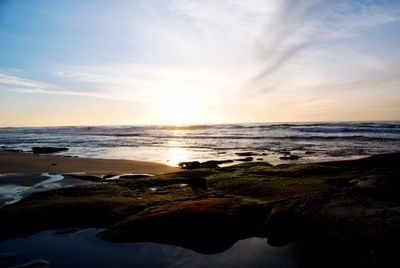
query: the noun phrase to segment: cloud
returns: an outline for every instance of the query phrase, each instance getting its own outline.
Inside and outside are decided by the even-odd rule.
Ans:
[[[266,80],[272,75],[278,71],[283,70],[291,60],[306,50],[311,50],[316,46],[329,44],[329,43],[341,38],[343,39],[352,37],[352,35],[359,34],[368,29],[373,27],[400,20],[400,5],[389,1],[384,1],[373,3],[361,1],[336,1],[332,2],[313,0],[303,1],[287,0],[282,3],[279,12],[271,22],[266,25],[264,33],[258,41],[257,49],[257,55],[264,64],[260,71],[248,83],[245,88],[250,89],[259,89]],[[265,87],[264,92],[271,90],[271,87]],[[334,49],[326,52],[333,53]]]
[[[10,72],[6,65],[1,67],[9,72],[0,72],[0,84],[2,88],[33,93],[75,95],[138,102],[157,107],[169,95],[182,97],[195,96],[200,106],[222,107],[226,103],[239,103],[235,109],[256,109],[265,107],[294,106],[296,102],[305,104],[318,102],[332,95],[329,91],[348,91],[348,96],[354,96],[350,91],[376,91],[385,81],[381,73],[389,73],[390,69],[397,70],[396,64],[400,59],[396,54],[398,45],[385,49],[392,36],[400,33],[388,24],[400,22],[400,3],[393,1],[339,0],[335,1],[317,0],[228,0],[212,1],[174,0],[168,1],[156,0],[152,1],[121,1],[122,5],[116,5],[105,2],[96,9],[91,2],[74,14],[74,20],[66,19],[49,9],[47,13],[64,29],[73,29],[73,40],[82,41],[72,43],[71,58],[64,61],[52,61],[54,55],[43,53],[44,59],[35,70],[26,69],[18,73]],[[376,30],[382,35],[382,41],[370,36]],[[395,77],[384,87],[395,89]],[[391,89],[389,97],[382,95],[380,99],[398,97]],[[54,40],[50,34],[48,43],[56,44],[61,40]],[[85,11],[92,9],[89,20]],[[40,11],[43,7],[39,5],[34,7]],[[104,10],[104,16],[96,15]],[[387,37],[382,34],[388,30]]]
[[[96,91],[90,91],[88,92],[72,90],[65,89],[42,82],[24,78],[13,75],[2,73],[0,73],[0,87],[7,90],[25,93],[40,94],[68,95],[77,96],[84,96],[104,99],[127,100],[120,96],[110,93],[104,93]]]

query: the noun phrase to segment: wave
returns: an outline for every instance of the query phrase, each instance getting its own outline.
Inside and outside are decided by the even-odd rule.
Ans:
[[[167,125],[165,126],[161,126],[155,127],[156,129],[167,130],[192,130],[203,129],[207,129],[213,126],[209,125],[185,125],[181,126],[171,125]]]
[[[285,140],[307,140],[305,141],[319,140],[323,141],[324,140],[340,140],[344,141],[348,140],[355,141],[395,141],[400,142],[400,138],[379,137],[371,137],[359,135],[349,136],[328,136],[324,135],[322,136],[318,135],[314,135],[312,136],[293,136],[275,137],[272,139]]]
[[[297,130],[301,132],[323,133],[389,133],[400,134],[400,127],[395,126],[397,127],[383,127],[385,128],[379,127],[326,127],[300,127],[294,128]]]

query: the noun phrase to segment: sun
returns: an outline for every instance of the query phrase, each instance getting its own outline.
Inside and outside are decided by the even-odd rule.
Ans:
[[[182,89],[174,89],[170,90],[165,90],[163,94],[159,104],[161,120],[163,124],[179,126],[195,124],[200,122],[201,113],[200,112],[199,97],[194,91]]]

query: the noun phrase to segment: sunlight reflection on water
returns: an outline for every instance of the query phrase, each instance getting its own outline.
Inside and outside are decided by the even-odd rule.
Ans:
[[[269,246],[264,238],[252,238],[241,240],[225,251],[217,254],[208,255],[200,254],[188,249],[169,245],[153,243],[111,243],[98,239],[96,229],[85,229],[72,234],[62,235],[56,235],[50,231],[44,232],[28,237],[0,243],[0,252],[20,252],[19,256],[0,264],[11,265],[20,264],[35,259],[41,258],[49,261],[51,267],[95,267],[99,268],[114,267],[217,267],[267,267],[271,268],[282,267],[299,267],[298,263],[291,255],[291,247],[276,248]]]

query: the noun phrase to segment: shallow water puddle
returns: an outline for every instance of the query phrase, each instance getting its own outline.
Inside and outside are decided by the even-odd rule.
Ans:
[[[82,184],[86,184],[90,182],[88,182],[70,178],[66,179],[63,175],[57,174],[44,173],[40,174],[18,173],[10,173],[6,174],[0,174],[0,207],[7,205],[13,204],[32,194],[36,192],[64,187],[73,185]]]
[[[0,261],[0,266],[8,266],[19,265],[35,259],[43,259],[50,262],[50,267],[64,268],[77,267],[95,267],[99,268],[118,267],[204,267],[267,267],[271,268],[284,267],[300,267],[296,260],[291,256],[291,250],[290,246],[279,248],[270,247],[264,238],[251,238],[238,241],[235,245],[223,252],[211,255],[200,254],[191,250],[174,246],[149,242],[139,243],[112,243],[101,240],[97,237],[97,229],[85,229],[74,233],[65,235],[56,235],[56,232],[50,231],[42,232],[29,237],[7,241],[0,244],[0,252],[19,252],[17,257]]]

